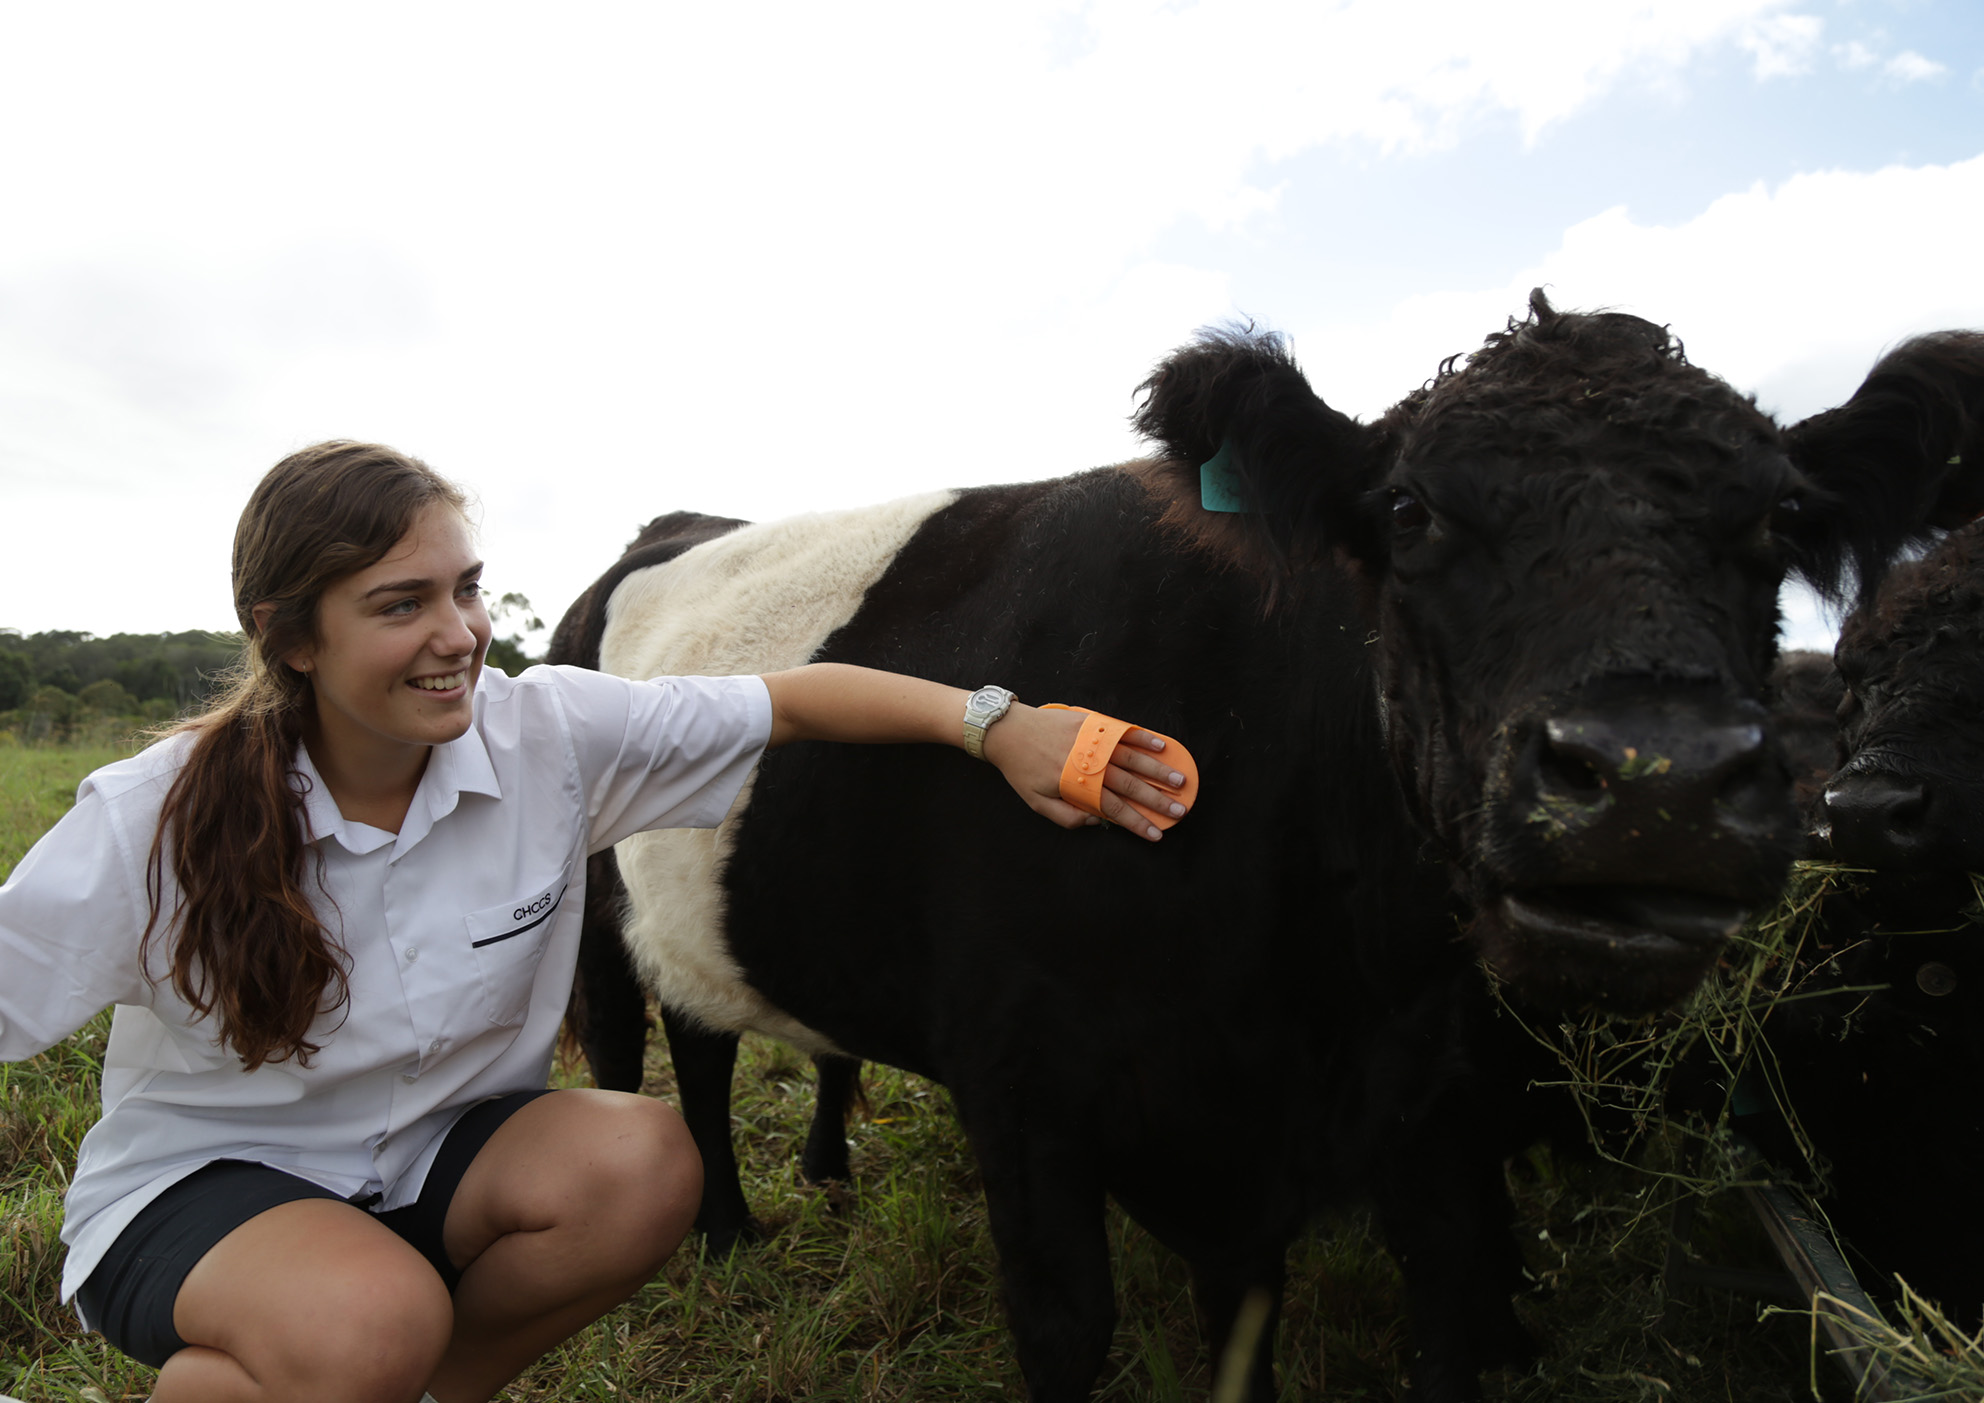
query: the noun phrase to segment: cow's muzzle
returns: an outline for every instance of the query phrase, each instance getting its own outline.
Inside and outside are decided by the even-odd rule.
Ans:
[[[1883,757],[1860,755],[1827,782],[1820,815],[1821,831],[1833,855],[1842,861],[1892,872],[1969,871],[1984,866],[1984,826],[1977,821],[1977,781],[1884,762]]]
[[[1706,688],[1647,684],[1592,694],[1509,728],[1497,799],[1490,807],[1475,875],[1480,899],[1477,933],[1491,965],[1521,993],[1551,1004],[1594,1002],[1623,1010],[1651,1009],[1681,997],[1703,977],[1750,911],[1775,898],[1797,848],[1799,829],[1787,766],[1767,729],[1765,709],[1753,702],[1727,699]]]

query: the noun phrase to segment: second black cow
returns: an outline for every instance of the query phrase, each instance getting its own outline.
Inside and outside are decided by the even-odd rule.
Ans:
[[[1807,692],[1837,705],[1837,767],[1814,798],[1820,856],[1861,870],[1840,877],[1818,906],[1798,962],[1782,975],[1789,992],[1764,1022],[1769,1064],[1754,1071],[1737,1123],[1780,1164],[1799,1168],[1809,1145],[1824,1168],[1825,1210],[1874,1290],[1891,1292],[1897,1275],[1970,1332],[1984,1322],[1984,1107],[1984,920],[1977,874],[1984,868],[1984,522],[1954,531],[1928,555],[1897,568],[1875,596],[1847,619],[1837,652],[1839,668],[1806,669]]]
[[[1194,815],[1153,847],[1107,832],[1061,833],[1000,798],[997,774],[939,749],[793,746],[772,755],[716,834],[645,834],[617,851],[629,903],[623,937],[641,976],[686,1028],[763,1030],[815,1052],[889,1061],[944,1082],[980,1161],[1019,1359],[1036,1403],[1086,1397],[1109,1349],[1113,1316],[1105,1195],[1187,1259],[1216,1349],[1250,1288],[1279,1294],[1286,1246],[1320,1204],[1368,1197],[1405,1272],[1426,1403],[1473,1397],[1481,1367],[1521,1357],[1527,1344],[1508,1300],[1520,1269],[1500,1173],[1516,1093],[1469,1057],[1487,1010],[1476,959],[1528,1003],[1650,1009],[1690,989],[1747,912],[1774,899],[1799,838],[1788,773],[1759,701],[1775,652],[1777,586],[1790,568],[1833,588],[1854,568],[1866,584],[1904,540],[1977,509],[1984,476],[1962,467],[1984,394],[1984,338],[1956,333],[1908,344],[1882,362],[1847,406],[1786,429],[1686,358],[1666,330],[1628,315],[1557,313],[1538,293],[1528,315],[1369,425],[1329,409],[1273,336],[1212,332],[1159,367],[1137,419],[1157,456],[1120,468],[758,527],[682,516],[657,522],[560,625],[558,658],[628,673],[761,671],[828,658],[1095,706],[1180,737],[1205,779]],[[641,1037],[638,1002],[607,1012],[605,978],[587,974],[588,1046]],[[718,1035],[714,1073],[678,1063],[692,1125],[703,1090],[729,1075]],[[1269,1332],[1256,1363],[1253,1398],[1273,1397]],[[718,1181],[728,1150],[699,1135]]]

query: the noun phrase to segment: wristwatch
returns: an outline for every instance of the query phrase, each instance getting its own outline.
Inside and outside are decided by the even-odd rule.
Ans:
[[[971,694],[967,702],[963,719],[963,737],[965,750],[974,758],[984,760],[983,746],[986,729],[1006,715],[1012,703],[1017,699],[1015,693],[1000,686],[987,684]]]

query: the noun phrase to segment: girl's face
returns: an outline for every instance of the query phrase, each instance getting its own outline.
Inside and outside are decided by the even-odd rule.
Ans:
[[[492,630],[478,583],[482,567],[461,514],[439,502],[428,507],[384,559],[329,586],[318,603],[317,640],[284,659],[309,676],[317,699],[313,742],[324,747],[340,768],[390,766],[415,759],[426,747],[459,738],[472,722],[472,697]]]

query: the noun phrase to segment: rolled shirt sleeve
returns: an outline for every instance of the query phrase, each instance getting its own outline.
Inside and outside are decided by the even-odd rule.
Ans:
[[[759,676],[668,677],[632,682],[585,670],[561,668],[560,699],[591,817],[590,851],[598,852],[637,832],[658,828],[709,828],[721,823],[771,737],[772,712],[769,692]]]
[[[93,776],[82,785],[77,804],[21,859],[0,889],[0,1061],[23,1060],[63,1040],[110,1003],[148,1003],[150,988],[140,968],[139,952],[148,915],[144,900],[143,865],[149,853],[135,853]]]

